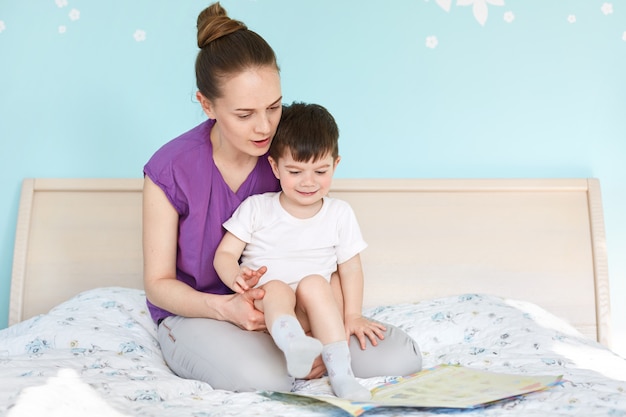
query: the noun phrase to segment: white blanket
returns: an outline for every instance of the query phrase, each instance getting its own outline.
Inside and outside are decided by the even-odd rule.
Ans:
[[[99,395],[96,391],[87,384],[81,381],[77,373],[70,369],[63,369],[59,371],[58,376],[49,378],[44,385],[25,388],[19,396],[15,405],[8,413],[9,417],[126,417],[127,415],[120,413],[109,406]]]
[[[204,382],[182,379],[172,374],[162,358],[156,338],[156,329],[147,312],[143,291],[119,288],[102,288],[83,293],[60,305],[48,313],[0,331],[0,415],[13,417],[46,415],[81,416],[137,416],[180,417],[293,415],[297,416],[343,416],[343,412],[325,403],[288,403],[272,400],[258,393],[235,393],[214,389]],[[570,326],[535,305],[484,295],[471,294],[414,303],[374,308],[365,312],[368,316],[403,327],[421,345],[425,368],[441,364],[458,364],[474,368],[515,374],[564,375],[563,383],[551,389],[474,410],[463,412],[463,416],[626,416],[626,361],[594,341],[586,339]],[[437,416],[446,410],[380,408],[369,411],[366,416]],[[298,381],[295,390],[312,394],[331,395],[326,377],[315,381]],[[361,381],[370,388],[387,381],[381,377]]]

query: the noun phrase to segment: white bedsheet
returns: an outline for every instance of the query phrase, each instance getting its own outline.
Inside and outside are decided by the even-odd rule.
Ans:
[[[208,384],[175,377],[164,363],[155,337],[156,329],[146,310],[144,292],[123,288],[103,288],[85,292],[58,306],[50,312],[0,331],[0,416],[52,416],[45,399],[56,388],[57,406],[64,406],[75,411],[101,400],[102,416],[206,417],[211,416],[345,416],[344,412],[327,404],[305,401],[295,404],[272,400],[257,393],[235,393],[212,389]],[[498,372],[564,376],[563,383],[546,391],[494,404],[484,408],[453,412],[471,416],[626,416],[626,361],[594,341],[586,339],[570,326],[534,305],[486,295],[461,295],[417,303],[381,307],[365,311],[368,316],[400,326],[420,343],[426,368],[440,364],[456,364]],[[379,408],[369,411],[366,416],[432,416],[453,411],[440,410]],[[296,391],[330,395],[327,379],[297,382]],[[370,388],[385,382],[385,378],[373,378],[361,381]],[[30,413],[20,415],[28,404]],[[59,389],[59,384],[66,384],[66,389]],[[84,416],[96,415],[85,411]]]

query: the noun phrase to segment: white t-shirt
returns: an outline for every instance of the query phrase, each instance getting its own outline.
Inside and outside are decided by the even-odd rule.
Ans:
[[[225,228],[247,244],[241,259],[241,264],[255,270],[264,265],[268,268],[259,285],[271,280],[281,280],[291,285],[296,284],[307,275],[318,274],[329,280],[332,273],[337,270],[337,265],[347,261],[368,247],[363,239],[355,214],[347,201],[324,197],[322,207],[316,215],[307,219],[300,219],[292,216],[280,205],[279,192],[254,195],[247,198],[238,208],[230,219],[223,224]]]

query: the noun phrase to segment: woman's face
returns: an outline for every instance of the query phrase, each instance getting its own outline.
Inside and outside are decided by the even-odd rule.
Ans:
[[[282,108],[282,98],[279,73],[276,69],[270,66],[251,68],[226,79],[222,86],[222,97],[210,101],[198,92],[197,96],[202,105],[205,112],[209,117],[216,120],[211,137],[214,148],[246,154],[252,156],[260,156],[267,153],[281,116]]]

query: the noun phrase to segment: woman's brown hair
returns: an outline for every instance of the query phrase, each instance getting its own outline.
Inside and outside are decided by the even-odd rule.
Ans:
[[[227,17],[226,10],[217,2],[212,4],[200,13],[197,20],[197,41],[200,51],[197,56],[195,66],[197,87],[201,94],[210,100],[221,97],[221,81],[231,75],[239,73],[249,68],[255,68],[269,66],[279,69],[274,51],[264,39],[256,33],[248,29],[244,23]]]

